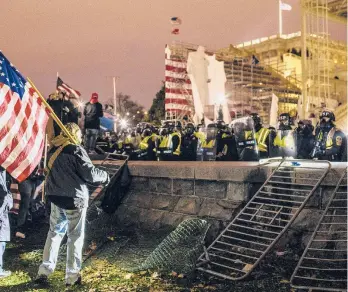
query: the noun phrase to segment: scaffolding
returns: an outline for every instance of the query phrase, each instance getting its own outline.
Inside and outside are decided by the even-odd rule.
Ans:
[[[172,106],[169,108],[166,107],[165,114],[165,120],[183,120],[186,116],[188,120],[192,120],[194,112],[193,100],[192,93],[191,84],[186,70],[187,62],[188,49],[182,45],[175,42],[169,46],[171,54],[169,58],[166,58],[166,66],[171,66],[171,76],[166,76],[165,88],[166,90],[166,100]],[[182,100],[179,103],[176,98],[172,98],[172,94],[177,94],[175,93],[179,93]],[[173,87],[168,84],[175,85]],[[181,65],[174,65],[179,64]]]
[[[248,57],[236,57],[231,61],[225,61],[225,70],[227,79],[226,88],[232,118],[238,118],[257,111],[265,124],[269,124],[271,102],[273,93],[279,98],[278,113],[287,112],[296,109],[301,90],[295,85],[270,67],[253,63],[253,58],[250,54]]]
[[[347,0],[301,0],[302,18],[301,48],[302,52],[302,78],[303,100],[303,106],[301,114],[301,118],[307,118],[306,112],[318,113],[322,108],[330,106],[328,102],[331,97],[330,71],[329,36],[329,20],[332,20],[346,23],[347,9]]]

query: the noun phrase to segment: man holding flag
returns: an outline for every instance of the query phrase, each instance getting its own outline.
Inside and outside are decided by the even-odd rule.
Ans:
[[[12,204],[12,197],[6,186],[5,174],[5,170],[14,178],[19,182],[24,181],[33,171],[41,160],[44,145],[45,131],[49,110],[31,85],[19,72],[0,50],[0,167],[0,254],[0,277],[10,276],[10,273],[3,270],[2,258],[5,248],[5,242],[10,240],[10,226],[8,220],[8,212]]]
[[[80,271],[82,262],[82,252],[84,236],[84,230],[89,193],[86,183],[109,183],[109,177],[106,172],[95,168],[83,147],[80,146],[81,140],[81,132],[77,124],[68,123],[66,128],[30,80],[27,81],[0,51],[0,171],[0,200],[0,271],[2,271],[2,258],[5,248],[4,242],[9,240],[9,227],[7,214],[12,204],[12,198],[7,190],[3,185],[4,169],[15,179],[19,182],[24,181],[33,171],[41,160],[45,137],[45,129],[50,115],[61,129],[61,133],[51,141],[53,146],[50,150],[45,185],[46,193],[51,202],[50,226],[44,250],[43,261],[40,267],[36,281],[39,285],[48,283],[48,276],[54,271],[62,238],[67,232],[68,238],[67,252],[66,285],[72,285],[81,283]],[[4,272],[0,275],[7,276],[11,273]]]

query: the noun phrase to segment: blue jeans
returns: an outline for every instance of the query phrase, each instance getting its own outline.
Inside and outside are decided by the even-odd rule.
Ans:
[[[96,140],[99,133],[99,130],[97,129],[86,129],[85,142],[85,148],[87,151],[87,152],[95,149],[96,147]]]
[[[62,209],[51,203],[50,226],[45,245],[43,255],[43,261],[39,268],[38,275],[49,275],[54,272],[56,266],[60,244],[66,232],[68,237],[67,246],[66,273],[66,284],[72,284],[77,281],[82,264],[82,252],[84,240],[84,236],[86,213],[87,208],[72,210],[68,210]]]
[[[4,271],[3,270],[3,255],[5,250],[6,244],[6,242],[0,242],[0,272]]]

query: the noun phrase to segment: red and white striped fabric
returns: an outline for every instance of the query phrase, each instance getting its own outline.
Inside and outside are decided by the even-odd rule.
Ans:
[[[20,182],[26,179],[36,167],[42,158],[42,153],[44,145],[45,132],[49,111],[42,102],[37,93],[13,65],[8,61],[4,55],[0,51],[0,165],[14,178]]]
[[[192,89],[191,82],[187,74],[186,65],[187,67],[187,62],[168,55],[166,53],[165,64],[165,112],[171,112],[177,114],[188,114],[192,111],[189,100],[192,100]]]
[[[18,184],[16,183],[12,183],[10,187],[10,189],[13,199],[13,207],[10,211],[10,213],[12,213],[18,215],[19,211],[20,204],[21,200],[21,196],[18,188]]]
[[[69,96],[72,95],[77,99],[81,96],[81,93],[79,91],[75,90],[71,87],[62,81],[62,79],[58,77],[57,80],[57,87],[56,85],[57,91],[65,91],[69,93]]]

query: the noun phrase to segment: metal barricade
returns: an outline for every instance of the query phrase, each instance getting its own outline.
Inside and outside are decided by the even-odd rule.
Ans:
[[[226,228],[205,251],[200,257],[197,264],[197,269],[204,272],[226,279],[235,280],[241,280],[248,276],[267,254],[284,233],[288,229],[322,181],[332,165],[327,161],[291,160],[282,160],[275,168],[266,181],[254,196]]]
[[[310,291],[347,291],[347,170],[345,170],[329,200],[326,208],[295,270],[291,278],[291,286],[300,289],[307,289]]]

